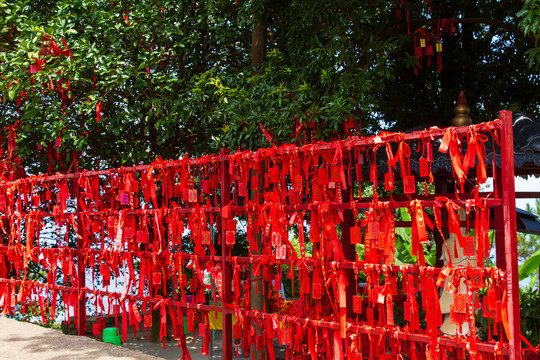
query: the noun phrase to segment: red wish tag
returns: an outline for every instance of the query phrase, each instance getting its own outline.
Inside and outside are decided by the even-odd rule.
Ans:
[[[282,330],[282,344],[286,345],[290,345],[292,342],[292,336],[290,328],[286,328]]]
[[[341,168],[338,166],[332,166],[331,169],[331,176],[330,181],[333,182],[340,182],[341,180]]]
[[[471,268],[469,270],[469,280],[472,288],[475,289],[483,288],[485,285],[483,277],[483,274],[481,269]]]
[[[142,243],[147,243],[147,237],[145,236],[145,232],[141,231],[138,231],[136,232],[137,242]]]
[[[462,323],[460,314],[459,314],[456,312],[453,304],[451,304],[450,307],[450,323],[453,324],[458,324]]]
[[[60,148],[62,143],[62,138],[58,138],[56,139],[55,140],[55,146],[56,148]]]
[[[242,338],[242,328],[240,323],[236,323],[233,327],[233,339],[238,340]]]
[[[211,235],[210,231],[204,231],[202,232],[202,236],[201,243],[204,245],[209,245],[210,243]]]
[[[411,313],[411,304],[412,303],[406,302],[403,303],[404,315],[404,320],[409,322],[412,320]]]
[[[362,297],[360,296],[353,296],[353,312],[356,313],[361,314],[362,312]]]
[[[323,199],[323,191],[322,186],[318,185],[314,185],[313,188],[313,200],[316,201],[322,201]]]
[[[183,187],[182,190],[182,199],[184,202],[188,202],[189,200],[189,189],[185,187]]]
[[[414,175],[405,175],[403,179],[403,183],[404,193],[407,194],[412,194],[416,193],[416,186],[415,179]]]
[[[121,205],[129,205],[129,194],[125,192],[122,192],[120,195],[120,201]]]
[[[342,187],[341,183],[337,182],[336,185],[336,192],[335,201],[338,203],[343,203],[343,198]]]
[[[197,201],[197,190],[195,189],[189,189],[188,192],[188,202],[192,203],[196,203]]]
[[[276,247],[282,245],[282,241],[281,234],[278,232],[273,230],[271,240],[272,246]]]
[[[391,173],[385,173],[385,190],[388,191],[394,191],[395,184],[394,179],[394,173],[390,172]]]
[[[270,178],[271,182],[276,183],[278,183],[280,180],[280,175],[279,168],[277,167],[270,167],[269,170]]]
[[[199,326],[199,336],[202,338],[206,337],[206,327],[205,323],[200,323]]]
[[[128,239],[132,239],[133,236],[133,232],[131,227],[126,227],[124,230],[125,238]]]
[[[237,227],[236,228],[237,223],[235,219],[230,219],[225,221],[225,230],[232,231],[236,231]]]
[[[378,182],[378,175],[377,166],[378,165],[374,164],[370,166],[370,182],[371,182],[375,185],[373,186],[377,186]]]
[[[92,223],[92,232],[97,233],[101,232],[100,231],[100,223],[96,221]]]
[[[256,175],[255,175],[251,177],[251,190],[258,190],[259,186],[259,177]]]
[[[463,238],[464,242],[464,248],[463,248],[465,257],[466,256],[474,256],[474,238],[471,236],[466,236]]]
[[[275,252],[276,259],[286,259],[286,247],[284,246],[277,246]]]
[[[318,183],[321,185],[328,185],[329,181],[329,176],[328,169],[324,168],[319,168],[318,171]]]
[[[302,282],[302,290],[304,294],[310,294],[311,291],[309,279],[307,276],[304,276]]]
[[[178,277],[178,279],[180,286],[185,287],[187,287],[187,278],[186,274],[179,274]]]
[[[410,160],[408,157],[401,162],[402,170],[402,175],[410,175]]]
[[[426,152],[427,158],[429,162],[433,162],[433,146],[431,142],[428,142],[426,145]]]
[[[374,312],[372,308],[367,308],[366,310],[367,316],[367,320],[368,324],[373,325],[374,323]]]
[[[175,197],[182,197],[182,192],[183,192],[181,184],[174,184],[174,193]]]
[[[322,298],[323,290],[323,285],[322,280],[318,279],[314,279],[313,282],[313,298],[316,299],[320,299]]]
[[[497,292],[495,291],[497,290],[491,289],[487,291],[488,307],[489,305],[490,310],[495,310],[496,306],[497,296]]]
[[[152,314],[145,314],[144,317],[144,327],[148,328],[152,327]]]
[[[210,187],[211,183],[210,180],[206,179],[203,179],[202,182],[202,189],[203,193],[207,194],[211,193],[211,189]],[[241,195],[239,196],[245,196],[243,195],[239,194]],[[241,190],[240,191],[241,193]]]
[[[313,226],[312,226],[310,230],[310,241],[313,243],[319,243],[320,241],[320,232],[318,228]]]
[[[408,277],[408,287],[410,292],[418,292],[419,290],[419,285],[418,276],[414,274],[410,274]]]
[[[300,176],[296,176],[294,179],[294,190],[300,192],[304,191],[303,190],[303,178]]]
[[[420,174],[421,177],[428,177],[429,175],[429,164],[428,159],[424,158],[421,158],[419,162]]]
[[[350,238],[351,244],[361,244],[361,228],[359,227],[351,227],[350,230]]]
[[[247,184],[243,182],[240,182],[239,185],[239,196],[244,197],[248,196],[247,195]]]
[[[483,316],[487,318],[495,318],[495,313],[496,309],[491,309],[488,304],[487,302],[484,302],[483,312]]]
[[[398,294],[398,286],[397,282],[395,278],[391,278],[387,281],[386,285],[389,289],[389,293],[394,296]]]
[[[466,294],[464,294],[454,293],[453,300],[454,298],[454,312],[462,314],[466,313]]]
[[[394,318],[393,303],[392,296],[390,295],[387,296],[386,305],[386,314],[387,324],[393,326],[394,324]]]
[[[362,166],[358,165],[357,165],[355,169],[356,171],[356,179],[358,182],[362,182],[363,180],[363,170]]]
[[[501,322],[502,318],[502,314],[501,312],[502,310],[501,301],[497,301],[496,303],[495,314],[495,322]]]
[[[292,205],[296,205],[298,203],[297,196],[297,192],[294,190],[289,190],[289,204]]]
[[[104,281],[109,281],[110,279],[110,271],[109,267],[105,264],[101,264],[100,267],[100,272]]]
[[[94,323],[92,327],[93,331],[93,335],[99,335],[101,332],[100,324],[98,323]]]
[[[152,281],[153,285],[161,285],[161,283],[162,277],[160,272],[153,272],[152,277]]]
[[[367,230],[366,237],[370,239],[377,240],[378,240],[379,236],[379,223],[375,221],[370,221],[372,222],[368,222],[367,226]]]
[[[226,231],[226,245],[234,245],[235,243],[235,236],[236,232],[234,231]]]

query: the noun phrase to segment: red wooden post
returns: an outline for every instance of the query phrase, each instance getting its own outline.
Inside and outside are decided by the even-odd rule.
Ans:
[[[77,238],[77,262],[78,284],[77,288],[78,294],[78,300],[77,304],[78,310],[77,314],[78,336],[86,336],[86,294],[80,290],[85,287],[85,269],[84,262],[82,258],[82,254],[84,245],[84,241],[82,227],[82,220],[80,214],[82,212],[81,201],[81,194],[78,178],[77,176],[73,181],[75,181],[77,202],[77,230],[76,234]],[[79,169],[77,165],[76,172],[79,173]]]
[[[350,233],[351,224],[354,226],[354,216],[351,210],[343,210],[344,221],[342,223],[342,246],[344,255],[346,260],[355,262],[356,258],[356,245],[351,244]],[[352,294],[356,290],[355,281],[355,277],[353,271],[347,271],[347,279],[349,284],[346,289],[347,317],[349,319],[353,318],[355,315],[353,311],[353,295],[357,295],[356,293]],[[350,193],[354,190],[352,189],[343,192],[343,199],[349,199]]]
[[[503,208],[499,206],[494,208],[494,214],[495,224],[494,228],[495,232],[496,266],[502,270],[506,270],[505,259],[505,247],[504,224],[504,219]],[[504,190],[502,185],[502,181],[503,173],[502,168],[495,167],[493,170],[494,180],[493,186],[498,198],[503,198]],[[502,138],[502,132],[501,135]]]
[[[504,254],[506,269],[507,293],[507,304],[509,335],[509,360],[521,360],[521,332],[520,315],[519,292],[519,283],[517,257],[517,239],[516,216],[515,191],[512,116],[511,111],[501,111],[499,116],[503,123],[501,130],[501,164],[504,169],[501,180],[502,189],[504,232]]]
[[[503,270],[506,270],[505,255],[505,246],[504,223],[504,211],[502,207],[496,207],[494,210],[495,228],[496,264],[497,267]],[[502,170],[497,168],[496,170],[497,172],[498,180],[496,184],[494,182],[494,188],[496,185],[500,193],[499,197],[503,197],[503,187],[501,181],[502,174]]]
[[[230,257],[230,249],[226,244],[226,239],[225,232],[226,226],[225,224],[226,220],[221,212],[221,229],[222,269],[222,284],[223,294],[221,294],[222,298],[223,314],[223,334],[222,338],[223,342],[223,360],[231,360],[233,352],[232,351],[233,346],[232,331],[232,315],[225,312],[225,303],[231,303],[232,301],[231,291],[232,283],[231,268],[227,261]],[[220,176],[221,184],[221,206],[222,208],[230,203],[230,187],[229,160],[225,157],[230,154],[230,149],[221,149],[221,172]]]

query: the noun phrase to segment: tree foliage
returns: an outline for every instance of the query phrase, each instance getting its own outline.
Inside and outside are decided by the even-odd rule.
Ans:
[[[531,284],[534,285],[540,277],[540,235],[518,233],[517,239],[518,251],[518,262],[521,264],[519,270],[519,279],[523,280],[537,272],[531,280]],[[538,216],[540,213],[540,199],[536,199],[534,207],[529,202],[527,204],[526,210]]]
[[[475,122],[495,118],[499,109],[537,111],[539,107],[539,80],[536,64],[539,28],[536,1],[480,1],[410,2],[321,0],[309,1],[216,0],[199,2],[187,1],[18,0],[0,2],[0,125],[6,126],[20,120],[18,148],[31,171],[67,171],[76,151],[84,168],[96,168],[100,159],[108,166],[129,165],[152,160],[159,155],[169,159],[188,153],[198,154],[216,152],[220,147],[245,148],[268,146],[261,125],[280,143],[302,140],[326,140],[344,135],[343,124],[346,120],[361,121],[363,133],[374,133],[385,127],[400,130],[420,125],[448,125],[459,90],[465,90]],[[263,23],[266,30],[266,57],[264,63],[253,69],[251,59],[253,23]],[[414,56],[422,38],[432,47],[432,57],[421,47],[422,60]],[[442,43],[442,53],[436,52],[435,43]]]

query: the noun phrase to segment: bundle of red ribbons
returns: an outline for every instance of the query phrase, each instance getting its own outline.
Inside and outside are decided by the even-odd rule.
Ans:
[[[492,199],[479,197],[477,189],[464,193],[463,185],[484,183],[487,177],[485,143],[490,136],[497,143],[500,120],[468,127],[443,129],[434,128],[408,134],[392,133],[303,146],[287,145],[265,149],[168,161],[158,159],[150,165],[64,175],[40,175],[0,184],[1,231],[4,239],[0,256],[0,305],[4,314],[32,312],[45,322],[55,318],[57,300],[62,299],[67,318],[82,298],[95,306],[96,323],[91,332],[99,334],[108,316],[121,317],[122,337],[126,337],[129,324],[135,331],[152,326],[152,310],[159,310],[161,339],[165,339],[170,318],[173,335],[182,347],[183,359],[188,359],[183,313],[187,313],[187,332],[193,332],[198,321],[204,354],[208,352],[211,311],[237,315],[232,337],[247,354],[263,349],[268,359],[274,359],[273,338],[287,347],[287,355],[296,359],[393,358],[405,352],[412,359],[476,358],[491,358],[505,354],[506,289],[504,272],[482,266],[489,253],[489,215]],[[441,269],[426,265],[425,249],[433,233],[456,237],[454,248],[443,247],[450,260],[462,248],[465,256],[476,256],[478,267],[448,265]],[[418,182],[424,182],[423,192],[428,195],[428,183],[435,181],[430,167],[437,152],[449,154],[456,184],[455,196],[419,196]],[[251,286],[268,298],[271,292],[255,280],[260,277],[279,291],[284,277],[291,281],[294,305],[280,310],[266,306],[261,310],[251,309]],[[400,208],[407,208],[412,220],[403,226],[411,228],[411,251],[415,264],[396,265],[396,212]],[[438,294],[443,288],[454,295],[450,321],[460,327],[467,322],[470,334],[451,338],[443,336],[439,329],[443,320]],[[478,308],[487,319],[488,341],[480,342],[474,314]],[[46,270],[47,282],[34,281],[29,268]],[[80,271],[92,271],[92,287],[80,282]],[[420,155],[417,175],[411,168],[411,155],[415,148]],[[248,246],[249,256],[230,256],[244,244]],[[403,193],[399,201],[378,196],[383,191],[389,194]],[[386,161],[386,165],[377,162],[377,149],[385,149]],[[224,270],[231,271],[232,284],[223,283]],[[366,199],[361,196],[365,187],[372,187],[373,196]],[[121,282],[121,291],[108,290],[112,281]],[[221,305],[210,305],[207,300],[213,286],[213,301],[221,300]],[[467,226],[463,225],[458,212],[466,209]],[[378,186],[381,171],[386,171],[383,188]],[[222,295],[232,288],[230,302]],[[433,146],[436,138],[443,138],[439,147]],[[474,228],[469,227],[469,217],[474,217]],[[247,243],[240,241],[245,231]]]

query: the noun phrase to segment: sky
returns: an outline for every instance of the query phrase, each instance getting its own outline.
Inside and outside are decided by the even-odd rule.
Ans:
[[[516,191],[540,191],[540,179],[533,176],[529,176],[529,178],[525,179],[518,177],[515,178],[515,187]],[[522,209],[526,209],[526,203],[531,203],[534,207],[536,199],[516,199],[516,206]]]
[[[533,176],[528,176],[528,178],[526,179],[519,177],[515,177],[515,186],[516,192],[528,192],[535,191],[540,192],[540,179]],[[527,203],[529,203],[533,206],[535,206],[536,198],[532,198],[528,199],[516,199],[516,206],[521,209],[526,210]],[[485,187],[482,187],[482,191],[490,191],[493,189],[492,178],[489,178],[486,183]]]

